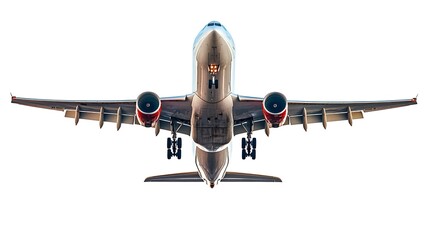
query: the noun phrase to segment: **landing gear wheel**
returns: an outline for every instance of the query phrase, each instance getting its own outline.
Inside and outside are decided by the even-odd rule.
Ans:
[[[176,155],[179,160],[181,159],[182,151],[179,147],[179,149],[177,151]]]
[[[214,85],[215,89],[218,89],[219,85],[219,82],[217,78],[216,80],[212,81],[214,80],[207,80],[209,81],[208,86],[209,84],[209,89],[212,89]]]
[[[179,137],[177,141],[177,148],[180,149],[182,148],[182,139]]]
[[[167,138],[167,147],[169,150],[172,146],[172,139],[171,138]]]
[[[242,159],[245,160],[247,156],[247,153],[245,149],[242,149]]]
[[[167,159],[170,160],[173,154],[171,150],[172,149],[167,149]]]
[[[246,139],[244,138],[242,138],[242,142],[241,143],[242,149],[246,148]]]
[[[251,155],[252,160],[255,160],[256,158],[256,149],[253,149],[250,155]]]
[[[252,148],[255,149],[256,149],[256,145],[257,141],[256,143],[256,138],[253,138],[251,142]]]

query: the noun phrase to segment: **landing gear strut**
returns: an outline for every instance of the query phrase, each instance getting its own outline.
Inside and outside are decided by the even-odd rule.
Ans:
[[[256,138],[252,138],[251,136],[253,127],[253,123],[251,120],[247,122],[247,127],[243,125],[247,132],[247,138],[242,138],[241,147],[242,145],[242,158],[243,160],[250,156],[253,159],[251,160],[255,160],[256,158],[256,147],[257,143]]]
[[[180,161],[182,153],[181,147],[182,149],[182,141],[181,137],[177,138],[177,132],[182,125],[183,124],[178,121],[174,119],[172,119],[171,123],[170,123],[172,135],[172,137],[167,138],[167,159],[172,159],[170,158],[174,156],[177,157]]]
[[[180,137],[178,138],[177,139],[175,135],[173,135],[173,138],[167,138],[167,159],[171,159],[172,156],[176,156],[179,159],[181,159],[181,152],[182,144],[182,140]]]
[[[251,138],[249,134],[246,140],[246,138],[242,138],[242,158],[243,160],[250,156],[254,161],[256,158],[256,138]]]

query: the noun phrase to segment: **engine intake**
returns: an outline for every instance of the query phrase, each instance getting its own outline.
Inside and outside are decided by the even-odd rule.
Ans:
[[[269,126],[269,127],[273,127],[275,128],[283,125],[285,122],[287,115],[287,106],[288,106],[286,97],[281,93],[277,92],[272,92],[268,94],[264,97],[263,104],[263,114],[266,121]]]
[[[147,127],[154,127],[157,121],[159,120],[161,112],[161,101],[158,95],[152,92],[143,92],[137,97],[136,104],[136,112],[137,118],[140,124],[141,125]]]

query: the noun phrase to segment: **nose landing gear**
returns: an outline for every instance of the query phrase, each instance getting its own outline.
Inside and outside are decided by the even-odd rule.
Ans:
[[[220,70],[220,68],[219,64],[213,64],[215,63],[208,65],[208,70],[211,79],[208,80],[208,83],[209,89],[212,89],[213,87],[218,90],[219,84],[218,78],[217,80],[216,77]],[[213,51],[214,51],[213,54],[214,61],[216,62],[216,58],[218,57],[216,53],[216,48],[214,48]]]
[[[213,79],[215,78],[211,79],[210,78],[208,85],[209,83],[209,89],[212,89],[214,87],[216,89],[218,89],[219,83],[218,84],[218,79]]]

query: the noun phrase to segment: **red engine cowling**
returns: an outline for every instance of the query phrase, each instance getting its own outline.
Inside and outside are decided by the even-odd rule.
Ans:
[[[275,128],[283,125],[285,122],[287,115],[287,108],[288,106],[286,97],[281,93],[277,92],[272,92],[268,94],[264,97],[263,104],[263,114],[266,121],[269,126],[269,127],[273,127]]]
[[[142,126],[149,127],[154,127],[156,122],[159,120],[161,112],[161,101],[157,94],[156,94],[152,92],[144,92],[138,96],[136,102],[136,112],[137,118],[139,122]]]

